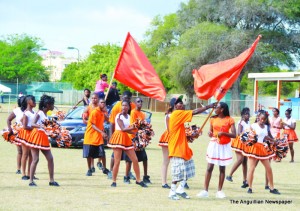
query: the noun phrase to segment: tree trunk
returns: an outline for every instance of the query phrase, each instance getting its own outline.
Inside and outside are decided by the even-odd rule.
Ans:
[[[192,109],[193,101],[193,93],[188,92],[186,95],[187,95],[187,99],[186,104],[185,106],[186,110],[192,110],[193,108]]]
[[[240,106],[241,103],[240,98],[240,76],[235,83],[233,85],[231,89],[231,102],[230,111],[230,115],[235,116],[239,116],[240,114],[241,109]]]

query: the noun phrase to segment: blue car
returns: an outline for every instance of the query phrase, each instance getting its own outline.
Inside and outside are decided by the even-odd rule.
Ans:
[[[70,131],[70,135],[72,136],[72,146],[75,147],[82,147],[83,145],[84,134],[86,130],[87,125],[83,122],[82,117],[85,107],[81,106],[71,111],[66,115],[65,119],[59,122],[60,125]],[[106,133],[107,135],[108,133],[108,141],[111,136],[111,125],[109,122],[105,122],[104,125],[104,129]],[[142,110],[146,115],[146,120],[149,124],[151,120],[152,113],[147,111]],[[57,147],[57,144],[55,139],[50,139],[51,146],[56,147]],[[107,144],[107,140],[105,140],[105,145]],[[111,109],[110,111],[109,109],[109,115],[110,113]]]

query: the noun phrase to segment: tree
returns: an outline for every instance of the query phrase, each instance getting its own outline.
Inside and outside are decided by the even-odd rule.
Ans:
[[[92,51],[88,57],[84,60],[79,63],[73,63],[67,66],[62,74],[62,81],[67,82],[72,82],[75,88],[80,89],[88,88],[94,91],[96,81],[100,79],[100,74],[104,74],[104,73],[108,75],[108,80],[110,80],[116,65],[121,51],[121,47],[113,44],[109,44],[98,45],[92,46]],[[121,86],[117,86],[120,88]]]
[[[0,40],[0,79],[8,81],[14,81],[18,78],[19,82],[24,83],[28,83],[32,81],[49,81],[49,74],[46,72],[45,67],[42,66],[42,57],[36,52],[41,48],[40,40],[34,37],[30,37],[29,35],[24,34],[22,35],[12,35],[5,37]]]
[[[262,0],[255,1],[247,0],[226,0],[222,1],[210,0],[191,0],[186,4],[182,3],[180,8],[176,14],[176,26],[171,27],[174,32],[171,37],[168,37],[168,43],[173,43],[173,46],[163,51],[169,55],[164,55],[170,59],[168,63],[163,65],[168,69],[167,71],[175,70],[173,74],[169,78],[172,82],[177,81],[177,86],[182,88],[190,97],[193,92],[192,84],[193,80],[191,73],[192,69],[198,68],[202,65],[232,58],[238,55],[250,46],[259,33],[263,36],[254,54],[237,81],[232,88],[232,99],[238,101],[240,94],[240,82],[243,76],[247,72],[263,72],[267,67],[285,66],[292,70],[300,59],[300,38],[299,34],[300,12],[300,2],[296,0],[286,1],[272,0],[274,1]],[[156,39],[160,27],[156,26],[148,35],[148,40]],[[158,39],[160,43],[152,46],[166,46],[166,40],[162,39]],[[151,44],[152,42],[148,41],[148,49],[152,48]],[[154,67],[159,67],[160,61],[158,60]],[[239,108],[239,106],[232,103],[232,107]],[[159,25],[164,25],[166,22],[160,22]],[[238,109],[233,114],[240,113]],[[158,47],[157,51],[159,54],[160,50]]]
[[[175,13],[164,16],[163,18],[160,16],[156,16],[151,23],[151,27],[146,33],[147,40],[141,43],[141,46],[147,56],[155,68],[167,91],[172,91],[176,90],[176,83],[171,79],[174,73],[174,71],[169,68],[170,53],[173,51],[173,47],[176,47],[178,43],[178,39],[177,26],[178,25],[177,20],[177,15]]]

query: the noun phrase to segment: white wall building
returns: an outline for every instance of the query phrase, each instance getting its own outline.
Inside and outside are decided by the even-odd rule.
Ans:
[[[67,65],[73,62],[77,62],[77,59],[72,57],[66,58],[62,52],[54,51],[48,51],[47,53],[43,54],[42,55],[43,60],[42,63],[47,69],[50,73],[50,77],[49,80],[52,81],[58,81],[61,79],[62,73]]]

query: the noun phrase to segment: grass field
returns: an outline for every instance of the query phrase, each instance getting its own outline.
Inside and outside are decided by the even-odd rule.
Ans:
[[[282,195],[273,195],[264,189],[265,173],[262,165],[258,164],[255,174],[253,189],[253,194],[247,194],[245,189],[240,188],[242,181],[242,171],[240,167],[234,175],[232,183],[225,181],[223,190],[228,198],[222,199],[216,199],[215,194],[217,190],[218,176],[218,167],[215,167],[209,189],[210,197],[206,199],[200,199],[195,196],[203,187],[206,165],[205,154],[209,139],[207,135],[208,125],[204,130],[203,136],[190,145],[194,153],[193,157],[196,165],[196,176],[188,182],[190,189],[186,191],[192,198],[188,200],[171,201],[167,198],[169,191],[161,188],[161,167],[162,157],[161,149],[157,145],[159,138],[165,127],[163,113],[154,113],[152,119],[153,127],[156,133],[151,145],[147,148],[149,172],[153,184],[146,189],[141,188],[134,184],[127,185],[123,183],[125,163],[121,163],[117,182],[118,188],[110,188],[111,181],[101,172],[96,169],[96,173],[91,177],[84,176],[87,170],[86,160],[82,158],[82,149],[69,149],[51,148],[55,161],[55,180],[62,186],[54,187],[48,186],[49,179],[46,161],[41,153],[36,175],[39,179],[36,187],[28,187],[28,181],[22,181],[20,175],[16,175],[16,147],[3,141],[1,136],[0,147],[0,210],[105,210],[220,210],[280,210],[284,209],[295,210],[300,210],[300,187],[299,177],[300,171],[299,167],[300,160],[299,143],[295,143],[295,163],[289,164],[290,154],[279,163],[272,162],[275,187],[280,191]],[[5,128],[7,113],[0,113],[0,129]],[[195,116],[192,122],[202,125],[205,116]],[[269,204],[268,199],[275,203],[281,200],[290,201],[287,205]],[[106,149],[108,165],[112,150]],[[300,137],[300,121],[298,125],[297,133]],[[261,204],[252,204],[256,201],[262,200]],[[232,166],[226,168],[227,175]],[[169,175],[169,184],[171,179]],[[244,203],[240,204],[242,199]]]

